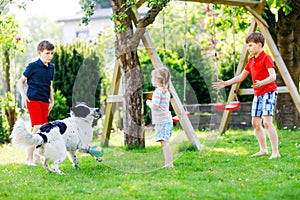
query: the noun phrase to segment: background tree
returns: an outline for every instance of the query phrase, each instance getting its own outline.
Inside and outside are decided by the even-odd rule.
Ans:
[[[273,39],[277,45],[279,51],[299,92],[300,59],[300,1],[295,1],[291,0],[283,1],[268,0],[263,15],[269,26],[269,30],[271,34]],[[298,112],[289,93],[281,93],[278,97],[277,106],[277,110],[275,114],[275,118],[278,126],[282,128],[285,127],[292,128],[300,125],[300,117]],[[277,78],[276,82],[278,86],[286,86],[280,74],[277,72]]]
[[[0,15],[7,14],[5,13],[9,10],[9,6],[13,4],[17,5],[19,9],[25,9],[28,1],[34,1],[32,0],[0,0]]]
[[[16,55],[17,56],[23,52],[23,38],[19,34],[19,26],[15,19],[11,16],[2,15],[0,18],[1,23],[0,24],[0,67],[1,77],[3,89],[3,93],[6,98],[2,101],[1,106],[8,122],[9,128],[9,132],[11,132],[17,116],[16,90],[16,86],[15,82],[17,77],[15,77],[16,67],[14,64],[13,59]]]
[[[134,19],[133,9],[136,3],[124,0],[118,1],[111,0],[113,11],[113,19],[115,23],[116,40],[115,45],[115,52],[117,59],[120,64],[123,76],[124,86],[125,86],[124,101],[125,106],[124,107],[125,111],[124,116],[124,122],[125,144],[129,149],[139,147],[145,147],[144,133],[144,129],[143,125],[144,123],[142,110],[143,106],[143,86],[144,82],[141,70],[141,68],[137,53],[137,48],[146,29],[146,27],[154,22],[155,18],[158,14],[169,1],[168,0],[146,1],[147,5],[150,9],[143,18],[138,21],[136,25],[136,29],[133,29]]]
[[[140,147],[145,148],[144,131],[143,125],[144,123],[142,110],[143,106],[143,85],[144,83],[137,52],[137,48],[143,35],[145,34],[146,27],[154,22],[155,18],[161,10],[165,7],[169,0],[154,0],[140,1],[139,3],[146,3],[149,8],[149,10],[142,19],[136,22],[136,29],[133,30],[135,6],[138,2],[123,0],[110,0],[113,10],[113,14],[112,19],[115,23],[116,42],[115,43],[115,54],[117,59],[120,64],[123,76],[123,81],[125,88],[124,101],[125,107],[124,122],[125,144],[129,149]],[[87,18],[93,14],[93,8],[96,3],[95,2],[91,4],[85,4],[82,2]],[[87,23],[89,21],[85,18],[83,18],[83,23]]]

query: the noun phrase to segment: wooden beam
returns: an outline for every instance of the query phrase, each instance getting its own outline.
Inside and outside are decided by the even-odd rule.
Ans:
[[[253,95],[254,93],[253,89],[252,88],[249,88],[245,89],[239,89],[237,93],[239,95]],[[286,86],[278,86],[277,89],[278,93],[288,93],[290,92]]]
[[[105,115],[104,128],[101,140],[101,145],[105,147],[107,147],[108,146],[111,130],[113,119],[113,117],[114,103],[110,102],[107,102],[107,103],[105,111]],[[116,59],[115,64],[114,71],[110,93],[112,95],[114,95],[118,93],[121,76],[120,66],[118,61]]]
[[[287,68],[280,54],[274,41],[273,40],[271,35],[268,29],[258,20],[257,21],[257,22],[260,28],[261,32],[264,36],[266,41],[273,56],[276,64],[281,75],[290,93],[298,112],[300,112],[300,99],[299,92],[293,81]]]
[[[257,5],[258,4],[259,4],[263,2],[260,0],[179,0],[181,1],[196,2],[201,3],[205,3],[220,4],[232,6],[248,6],[252,7]]]
[[[244,8],[250,12],[256,19],[257,20],[259,20],[265,27],[269,28],[268,24],[267,23],[262,17],[262,16],[255,11],[255,10],[248,6],[244,6]]]
[[[183,106],[172,83],[171,81],[170,86],[170,93],[172,94],[171,103],[177,116],[178,116],[181,125],[184,130],[186,135],[190,142],[196,149],[200,151],[201,150],[201,146],[193,127],[188,117],[187,116]],[[163,64],[154,46],[147,30],[146,31],[143,37],[142,36],[142,41],[149,56],[154,67],[155,68],[157,68],[163,66]],[[140,17],[138,12],[134,12],[134,17],[136,18],[132,20],[136,22]]]

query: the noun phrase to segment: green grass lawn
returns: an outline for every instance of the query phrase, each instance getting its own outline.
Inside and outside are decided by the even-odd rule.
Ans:
[[[198,132],[198,136],[203,148],[201,152],[192,149],[183,132],[178,130],[173,133],[171,144],[173,149],[175,169],[160,169],[164,163],[161,148],[154,140],[154,133],[147,130],[146,139],[147,148],[143,150],[125,151],[123,147],[123,139],[122,134],[113,134],[110,143],[110,147],[104,149],[103,162],[98,163],[92,157],[79,153],[80,168],[74,169],[67,159],[61,166],[61,170],[65,172],[65,175],[52,174],[45,171],[42,166],[31,167],[24,165],[26,151],[8,145],[0,146],[0,199],[181,199],[288,199],[300,199],[300,131],[279,130],[280,150],[282,158],[269,160],[269,156],[250,158],[249,156],[258,151],[258,144],[252,130],[246,131],[242,130],[230,131],[222,136],[208,132]],[[94,143],[98,144],[99,140],[95,139]]]

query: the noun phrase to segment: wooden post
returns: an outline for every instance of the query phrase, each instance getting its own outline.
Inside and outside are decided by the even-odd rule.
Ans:
[[[111,130],[113,118],[114,103],[112,102],[107,102],[106,108],[105,111],[105,115],[104,128],[101,140],[101,145],[105,147],[107,147],[108,146]],[[121,75],[119,62],[116,59],[115,64],[114,71],[111,88],[110,91],[110,95],[116,95],[118,92],[120,83]]]

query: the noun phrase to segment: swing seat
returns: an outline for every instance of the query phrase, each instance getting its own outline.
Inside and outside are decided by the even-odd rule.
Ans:
[[[180,122],[179,117],[178,116],[174,116],[173,118],[172,116],[172,121],[175,123]],[[186,114],[189,118],[190,116],[190,112],[187,111]]]
[[[225,110],[226,104],[221,103],[218,103],[214,104],[215,111],[216,110]]]
[[[231,101],[233,102],[229,102],[231,103],[227,105],[222,103],[218,103],[214,104],[215,111],[216,110],[237,110],[241,105],[242,104],[238,101]]]
[[[230,104],[225,106],[225,110],[237,110],[241,105],[242,104],[238,101],[232,101]]]

